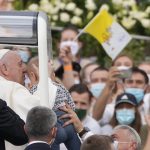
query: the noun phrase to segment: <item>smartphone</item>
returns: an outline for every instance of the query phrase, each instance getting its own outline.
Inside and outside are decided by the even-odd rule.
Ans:
[[[130,78],[132,74],[132,72],[131,68],[124,66],[119,66],[121,67],[117,67],[120,72],[119,78],[123,79],[128,78]]]

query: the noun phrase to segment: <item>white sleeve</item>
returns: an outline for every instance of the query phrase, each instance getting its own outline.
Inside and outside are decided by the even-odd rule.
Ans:
[[[36,106],[39,106],[40,104],[40,98],[37,96],[35,96],[31,94],[30,93],[26,88],[20,85],[20,86],[17,85],[13,90],[11,97],[11,102],[10,107],[25,121],[28,111],[32,108]]]
[[[25,121],[28,111],[32,108],[36,106],[39,106],[41,100],[39,95],[39,91],[37,90],[36,94],[32,95],[25,87],[15,82],[10,81],[2,79],[0,79],[0,97],[1,99],[6,101],[9,107],[12,109]],[[49,96],[50,94],[49,102],[47,102],[48,105],[46,107],[52,108],[55,101],[56,91],[57,91],[57,87],[52,84],[52,82],[48,81],[50,82],[49,87]]]

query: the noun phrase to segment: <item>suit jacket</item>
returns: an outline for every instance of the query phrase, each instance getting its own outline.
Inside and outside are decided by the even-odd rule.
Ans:
[[[36,143],[28,145],[25,149],[26,150],[51,150],[49,145],[45,143],[39,143],[41,142],[37,143]]]
[[[27,136],[24,131],[24,121],[13,111],[7,106],[6,102],[0,99],[0,150],[5,150],[4,140],[6,140],[15,145],[22,145],[28,142],[28,140]]]

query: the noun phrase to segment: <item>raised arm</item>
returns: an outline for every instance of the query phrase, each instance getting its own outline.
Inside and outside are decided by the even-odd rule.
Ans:
[[[59,58],[62,60],[63,64],[64,72],[63,77],[63,81],[62,81],[66,88],[69,89],[73,84],[74,86],[74,78],[73,71],[72,60],[72,56],[71,52],[70,47],[64,47],[60,49]]]
[[[100,120],[102,118],[106,105],[111,98],[112,94],[112,91],[114,87],[116,82],[119,80],[118,76],[120,73],[117,69],[116,67],[112,67],[109,71],[109,73],[108,80],[104,89],[102,93],[99,97],[95,104],[93,111],[93,116],[96,120]]]

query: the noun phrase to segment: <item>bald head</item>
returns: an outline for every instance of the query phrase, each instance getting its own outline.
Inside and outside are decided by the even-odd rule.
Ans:
[[[24,85],[24,78],[25,68],[24,64],[23,64],[21,59],[17,52],[9,50],[3,50],[5,49],[1,50],[0,51],[0,76],[1,76],[8,80],[19,83],[23,85]]]
[[[27,68],[28,75],[31,81],[33,80],[33,82],[37,81],[38,83],[39,79],[39,74],[38,70],[39,66],[39,60],[38,56],[33,56],[35,57],[32,57],[28,63]],[[55,80],[54,69],[52,65],[52,63],[50,60],[48,64],[48,69],[49,75],[52,80]]]
[[[6,57],[4,56],[9,52],[11,51],[8,49],[0,49],[0,60],[4,58],[2,57]]]

